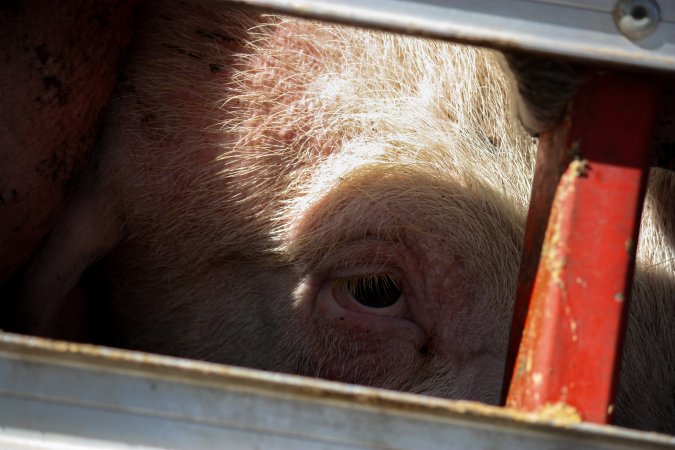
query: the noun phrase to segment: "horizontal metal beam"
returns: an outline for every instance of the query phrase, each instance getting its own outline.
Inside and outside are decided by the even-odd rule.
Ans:
[[[405,0],[218,0],[252,6],[294,15],[457,41],[465,43],[502,49],[518,50],[575,59],[598,64],[605,64],[675,72],[675,1],[669,0]],[[639,25],[646,20],[652,20],[653,28],[646,37],[630,39],[630,26],[621,25],[619,14],[630,14],[632,10],[638,19],[627,21],[633,24],[633,31],[641,29]],[[641,14],[646,14],[650,11],[642,5],[656,4],[658,18],[639,18]],[[618,3],[627,4],[626,8],[617,11]]]
[[[564,422],[564,417],[555,425],[555,416],[548,419],[468,402],[458,402],[279,374],[140,353],[0,333],[0,449],[50,448],[69,449],[98,448],[121,449],[128,447],[186,449],[236,448],[295,449],[439,449],[495,448],[524,450],[569,448],[582,449],[675,449],[675,438],[612,427]]]

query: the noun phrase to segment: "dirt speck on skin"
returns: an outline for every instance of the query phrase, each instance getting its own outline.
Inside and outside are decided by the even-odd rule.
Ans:
[[[36,165],[35,170],[42,176],[49,179],[53,182],[58,182],[67,168],[68,163],[67,158],[60,155],[55,151],[46,158],[42,160]]]
[[[46,76],[48,77],[43,77],[43,82],[45,89],[57,89],[57,90],[61,88],[61,82],[58,77],[52,76]]]
[[[81,158],[77,158],[72,161],[72,165],[70,171],[66,175],[60,182],[62,188],[65,194],[67,195],[72,192],[77,185],[82,176],[83,171],[86,166],[86,160],[84,163]]]
[[[67,102],[66,88],[63,88],[61,80],[55,76],[46,76],[42,78],[44,89],[54,96],[59,105],[64,105],[69,102]]]
[[[2,206],[11,203],[17,203],[19,200],[19,196],[17,190],[13,188],[12,188],[0,191],[0,206]]]
[[[39,61],[42,65],[44,65],[48,62],[51,57],[50,53],[47,49],[46,44],[42,44],[35,47],[35,52]]]

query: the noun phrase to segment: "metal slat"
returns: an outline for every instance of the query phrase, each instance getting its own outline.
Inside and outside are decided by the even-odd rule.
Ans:
[[[503,49],[513,49],[577,59],[589,62],[670,71],[675,71],[675,2],[671,0],[655,0],[660,10],[660,20],[658,26],[650,36],[638,41],[631,41],[620,32],[613,17],[616,0],[367,0],[219,0],[231,3],[252,6],[300,16],[384,29],[399,32],[433,37]]]
[[[48,448],[83,448],[87,446],[120,449],[129,446],[181,449],[237,448],[294,449],[438,449],[512,448],[522,450],[571,448],[584,449],[675,449],[675,438],[611,427],[561,422],[560,426],[534,416],[468,402],[458,402],[272,373],[139,353],[4,334],[0,334],[0,445],[3,449]],[[46,442],[55,447],[39,447]]]

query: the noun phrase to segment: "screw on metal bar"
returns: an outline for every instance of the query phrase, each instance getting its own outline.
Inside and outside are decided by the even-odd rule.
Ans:
[[[616,4],[613,13],[614,20],[618,28],[622,34],[631,40],[636,41],[644,38],[652,34],[659,24],[660,18],[660,11],[657,3],[653,0],[619,0]]]

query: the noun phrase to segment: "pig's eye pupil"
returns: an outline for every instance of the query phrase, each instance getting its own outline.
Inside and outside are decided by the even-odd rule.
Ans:
[[[386,273],[352,278],[343,280],[346,291],[352,296],[354,300],[367,307],[374,308],[385,308],[394,305],[399,299],[402,293],[399,282],[396,275]]]

